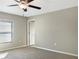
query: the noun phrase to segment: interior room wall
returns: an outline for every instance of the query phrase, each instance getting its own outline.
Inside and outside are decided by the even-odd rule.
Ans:
[[[1,43],[0,46],[0,51],[13,48],[18,47],[26,46],[26,23],[27,19],[26,21],[27,18],[15,15],[8,14],[6,13],[0,12],[0,20],[3,21],[13,21],[13,37],[11,42],[7,43]]]
[[[35,46],[40,47],[46,48],[59,51],[66,52],[70,53],[78,55],[77,54],[78,50],[77,43],[78,45],[77,40],[78,42],[77,34],[78,30],[77,32],[77,26],[78,22],[77,24],[78,19],[78,15],[77,12],[78,14],[77,7],[73,7],[71,8],[65,9],[49,13],[36,16],[29,17],[28,19],[30,20],[34,20],[35,22],[36,29],[36,33],[35,42],[36,42]]]

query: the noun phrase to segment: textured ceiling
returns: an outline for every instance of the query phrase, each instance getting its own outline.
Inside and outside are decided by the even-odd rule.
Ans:
[[[31,8],[28,7],[27,9],[29,10],[26,12],[22,12],[24,11],[17,6],[15,7],[9,7],[7,6],[13,4],[17,3],[13,0],[0,0],[0,11],[3,12],[4,12],[17,15],[23,16],[24,13],[24,16],[28,17],[31,16],[37,15],[49,12],[53,12],[54,11],[68,8],[77,6],[77,2],[79,1],[75,0],[34,0],[34,1],[29,4],[32,4],[38,6],[39,6],[43,9],[39,10],[38,10]]]

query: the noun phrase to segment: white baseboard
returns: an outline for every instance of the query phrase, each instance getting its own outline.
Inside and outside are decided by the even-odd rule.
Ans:
[[[78,55],[66,52],[59,51],[46,48],[35,46],[30,46],[32,47],[45,50],[55,52],[64,54],[74,56],[78,57]]]
[[[1,51],[5,51],[15,49],[20,48],[27,47],[27,45],[21,45],[23,46],[18,46],[6,49],[0,50]]]

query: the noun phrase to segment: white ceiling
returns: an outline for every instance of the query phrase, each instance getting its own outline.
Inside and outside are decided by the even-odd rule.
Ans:
[[[31,8],[28,7],[28,11],[24,13],[23,10],[18,7],[9,7],[7,6],[13,4],[17,3],[13,0],[0,0],[0,11],[3,12],[4,12],[17,15],[23,16],[23,13],[26,17],[31,16],[37,15],[49,12],[53,12],[54,11],[68,8],[72,7],[77,6],[78,2],[77,0],[35,0],[29,4],[32,4],[38,6],[39,6],[43,9],[39,10],[38,10]]]

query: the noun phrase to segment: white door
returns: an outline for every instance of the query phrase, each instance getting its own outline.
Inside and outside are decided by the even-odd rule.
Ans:
[[[35,21],[30,21],[29,24],[29,43],[30,45],[34,45],[35,43]]]

